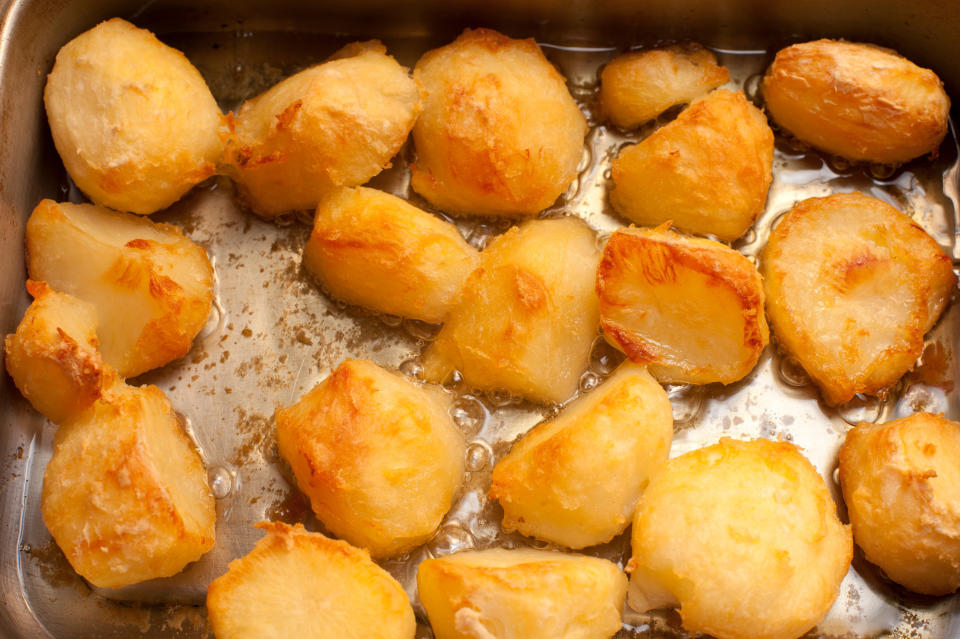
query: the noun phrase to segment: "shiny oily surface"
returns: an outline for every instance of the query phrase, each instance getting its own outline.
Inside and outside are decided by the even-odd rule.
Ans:
[[[208,181],[155,220],[178,224],[210,253],[217,274],[215,311],[186,358],[133,381],[159,385],[169,396],[202,451],[217,501],[217,546],[179,576],[117,590],[93,590],[72,572],[44,527],[39,514],[40,481],[51,450],[54,428],[47,423],[20,452],[29,461],[21,528],[20,579],[31,611],[57,639],[88,637],[211,637],[201,608],[207,583],[225,571],[228,561],[249,551],[260,535],[251,525],[266,517],[320,529],[278,457],[272,419],[275,407],[292,403],[346,357],[368,357],[382,365],[416,376],[425,344],[436,336],[437,327],[340,305],[324,296],[301,268],[301,252],[310,231],[309,216],[269,224],[238,208],[228,180]],[[834,474],[837,450],[851,423],[902,416],[920,409],[960,416],[955,384],[954,336],[960,333],[960,313],[954,304],[931,334],[920,365],[883,401],[856,401],[834,410],[825,407],[799,367],[768,346],[753,373],[732,386],[668,386],[675,418],[674,456],[717,441],[721,436],[781,438],[802,446],[839,500]],[[752,259],[761,251],[771,224],[799,199],[857,188],[906,210],[936,238],[956,261],[957,149],[950,137],[935,161],[920,160],[897,170],[887,167],[854,167],[801,148],[778,135],[770,197],[757,225],[733,246]],[[500,530],[501,510],[487,498],[493,464],[505,455],[513,440],[558,408],[529,405],[502,393],[474,394],[454,377],[446,384],[453,397],[452,417],[466,437],[466,485],[433,539],[407,556],[383,562],[411,596],[420,623],[417,639],[432,637],[415,597],[415,568],[421,560],[471,548],[549,546]],[[204,75],[224,108],[231,108],[275,82],[336,50],[347,41],[309,35],[238,32],[181,34],[161,39],[183,50]],[[924,599],[892,585],[857,555],[832,612],[810,637],[902,637],[940,639],[957,634],[958,598]],[[590,125],[577,181],[545,216],[568,214],[582,217],[598,232],[598,242],[623,223],[606,204],[610,162],[624,143],[638,141],[654,130],[652,123],[630,134],[598,124],[595,104],[599,68],[619,52],[612,49],[566,49],[544,45],[545,54],[564,74]],[[684,637],[676,613],[637,614],[627,611],[619,639]],[[770,55],[718,51],[718,60],[732,71],[727,88],[744,88],[751,97]],[[371,184],[427,207],[409,188],[409,147]],[[613,370],[622,357],[598,338],[589,369],[580,380],[580,392],[588,392]],[[453,37],[384,41],[402,65],[412,66],[421,52],[443,44]],[[479,248],[508,227],[503,223],[461,219],[457,224],[470,243]],[[588,552],[624,565],[630,555],[628,532]],[[62,199],[79,197],[65,180]]]

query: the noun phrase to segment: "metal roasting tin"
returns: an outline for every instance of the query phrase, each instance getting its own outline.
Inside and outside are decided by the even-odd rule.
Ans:
[[[521,0],[388,2],[384,0],[296,3],[291,0],[127,3],[116,1],[29,0],[6,4],[0,36],[0,298],[0,330],[12,333],[30,301],[24,290],[23,232],[27,216],[42,197],[80,201],[53,148],[42,105],[42,88],[59,46],[104,19],[118,15],[149,29],[194,61],[225,110],[353,40],[379,37],[400,62],[412,68],[421,52],[452,40],[465,26],[489,26],[515,37],[535,37],[564,76],[591,124],[577,181],[544,216],[578,215],[597,231],[599,243],[620,223],[606,204],[610,161],[624,143],[644,138],[654,127],[626,134],[597,123],[595,100],[599,67],[626,48],[691,38],[713,49],[732,73],[729,85],[755,97],[759,77],[776,49],[788,43],[829,35],[890,46],[942,76],[951,95],[960,96],[960,14],[953,0],[907,3],[886,0],[728,1],[525,2]],[[135,379],[165,390],[203,455],[217,502],[217,547],[178,576],[115,590],[92,589],[72,571],[43,524],[38,510],[43,471],[50,456],[54,427],[30,408],[4,372],[0,372],[0,637],[211,637],[203,606],[206,585],[261,536],[251,525],[267,517],[320,528],[277,455],[272,416],[277,406],[290,405],[346,357],[366,357],[416,378],[422,347],[436,335],[437,327],[348,307],[328,299],[302,271],[300,256],[309,231],[309,213],[268,224],[239,208],[229,180],[213,177],[153,219],[177,224],[208,251],[218,274],[213,314],[186,358]],[[733,386],[668,387],[676,420],[673,456],[712,443],[723,436],[780,438],[797,443],[822,473],[839,502],[835,454],[849,425],[929,410],[959,419],[956,352],[960,331],[960,305],[954,303],[930,335],[920,363],[884,401],[858,400],[836,410],[826,408],[798,366],[769,346],[752,374]],[[921,223],[957,262],[958,151],[951,133],[936,160],[920,159],[902,167],[856,166],[817,154],[778,134],[772,186],[764,214],[735,248],[753,258],[764,245],[771,224],[800,198],[857,189],[889,201]],[[432,637],[415,596],[415,570],[420,560],[466,548],[548,546],[499,529],[500,508],[486,498],[492,467],[520,434],[559,408],[529,405],[503,393],[475,394],[452,379],[446,388],[454,397],[453,417],[468,439],[465,487],[433,539],[408,555],[382,563],[408,590],[420,620],[417,639]],[[919,597],[889,583],[857,553],[834,608],[810,637],[886,637],[940,639],[960,637],[960,599]],[[619,638],[684,637],[675,611],[639,615],[627,610]],[[407,147],[373,185],[427,206],[409,187],[407,164],[414,150]],[[579,392],[589,392],[620,360],[621,356],[598,339]],[[469,219],[456,224],[477,248],[509,225]],[[630,553],[628,533],[589,551],[624,565]]]

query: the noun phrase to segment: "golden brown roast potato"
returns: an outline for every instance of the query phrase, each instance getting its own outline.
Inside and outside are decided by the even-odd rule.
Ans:
[[[339,188],[323,199],[317,209],[312,233],[303,253],[303,262],[306,268],[333,297],[377,311],[434,323],[440,323],[458,300],[465,279],[479,264],[479,253],[465,241],[455,226],[413,206],[398,197],[370,188]]]
[[[264,93],[243,103],[233,120],[233,131],[225,153],[223,170],[237,182],[241,193],[252,210],[263,217],[271,217],[287,211],[315,208],[324,195],[337,186],[356,186],[364,183],[388,166],[405,141],[421,109],[420,89],[404,67],[386,53],[386,49],[378,40],[347,45],[326,62],[313,66],[282,81]]]
[[[189,351],[194,338],[207,320],[213,299],[213,270],[205,250],[191,241],[177,227],[91,205],[81,205],[43,200],[35,209],[27,222],[26,237],[28,270],[31,278],[47,282],[54,290],[66,293],[91,303],[96,309],[99,324],[97,331],[103,361],[115,368],[122,377],[132,377],[181,357]]]
[[[717,64],[714,54],[699,45],[693,43],[639,51],[632,51],[619,55],[602,69],[599,96],[604,116],[615,125],[624,128],[632,128],[653,119],[671,107],[688,103],[730,80],[728,69]]]
[[[388,573],[374,563],[367,552],[318,533],[308,532],[299,524],[292,527],[278,522],[263,522],[256,525],[267,532],[250,553],[230,562],[228,571],[209,584],[206,603],[210,622],[216,639],[290,639],[295,637],[321,639],[414,639],[416,625],[413,610],[401,585]]]
[[[428,541],[450,507],[463,479],[465,443],[448,413],[447,401],[435,390],[421,387],[366,360],[345,360],[330,376],[290,407],[276,411],[279,452],[293,470],[298,486],[309,498],[315,514],[330,531],[353,544],[367,549],[376,559],[397,555]]]
[[[820,149],[849,159],[881,163],[900,163],[928,153],[935,154],[947,131],[950,102],[936,73],[918,66],[891,50],[867,44],[824,39],[790,46],[778,52],[762,83],[763,98],[773,120],[798,138]]]
[[[119,587],[175,574],[214,546],[215,506],[201,459],[189,438],[185,435],[166,396],[155,386],[131,387],[117,381],[90,408],[64,423],[55,435],[53,455],[44,474],[41,508],[44,523],[76,572],[98,587]]]
[[[565,407],[558,417],[536,427],[519,440],[493,470],[491,496],[499,501],[504,510],[503,528],[576,549],[606,542],[623,531],[630,522],[638,500],[649,480],[666,463],[673,435],[673,419],[668,395],[643,367],[628,361],[596,389]]]
[[[74,38],[60,49],[45,87],[44,100],[51,132],[61,159],[74,182],[95,203],[144,215],[171,205],[193,186],[213,174],[224,145],[226,130],[221,112],[202,76],[182,53],[160,42],[153,34],[115,17]]]
[[[837,519],[836,507],[821,476],[793,444],[763,440],[737,441],[724,438],[717,444],[671,459],[664,470],[653,478],[641,498],[633,522],[629,604],[638,611],[678,605],[685,630],[708,634],[719,639],[796,639],[812,628],[825,616],[837,596],[852,559],[853,546],[850,530]]]
[[[863,550],[868,560],[882,568],[888,577],[913,591],[929,595],[945,595],[960,589],[960,424],[930,413],[918,413],[883,424],[861,423],[848,433],[839,457],[839,477],[848,511],[855,541]]]
[[[467,30],[451,44],[425,53],[415,67],[414,76],[426,90],[423,112],[413,130],[418,160],[411,168],[411,187],[443,211],[456,215],[530,217],[553,204],[575,179],[587,129],[585,118],[568,91],[565,80],[547,60],[533,39],[515,40],[488,29]]]
[[[420,599],[426,611],[436,639],[610,639],[621,627],[621,617],[627,584],[625,576],[615,564],[600,558],[527,549],[508,550],[498,549],[461,552],[441,558],[424,560],[418,567],[417,580]]]
[[[668,220],[685,232],[714,236],[725,241],[732,241],[744,234],[765,206],[768,189],[771,183],[774,137],[762,112],[747,101],[742,93],[719,89],[695,101],[673,121],[663,126],[638,144],[627,147],[612,164],[613,189],[610,195],[611,204],[618,213],[642,226],[656,226]]]
[[[754,265],[744,256],[723,244],[705,239],[686,237],[665,229],[639,229],[631,227],[615,231],[606,244],[597,274],[596,285],[604,334],[609,343],[624,352],[635,362],[649,364],[649,371],[662,382],[704,384],[714,382],[729,384],[741,379],[753,369],[770,336],[763,311],[764,296],[761,279]]]
[[[590,350],[600,320],[593,280],[599,256],[593,231],[576,217],[529,221],[496,238],[481,254],[481,266],[467,279],[459,303],[450,313],[437,338],[425,352],[424,375],[429,381],[442,382],[455,370],[460,371],[466,384],[474,388],[489,390],[502,389],[537,402],[563,402],[577,390],[580,375],[587,368]]]
[[[907,216],[885,202],[856,192],[804,200],[787,213],[773,230],[761,257],[768,313],[780,346],[795,357],[819,387],[827,404],[836,405],[849,401],[856,393],[881,394],[911,368],[922,353],[924,334],[935,324],[957,284],[950,259],[933,238]]]

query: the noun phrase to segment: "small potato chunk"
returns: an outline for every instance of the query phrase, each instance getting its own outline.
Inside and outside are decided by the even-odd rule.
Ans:
[[[615,564],[601,558],[526,549],[508,550],[499,549],[461,552],[441,558],[424,560],[418,567],[417,580],[420,599],[426,611],[436,639],[610,639],[621,627],[621,618],[627,583],[625,576]]]
[[[34,299],[14,334],[7,335],[5,340],[6,368],[17,387],[34,408],[56,424],[61,424],[69,417],[84,410],[100,397],[103,386],[111,383],[113,374],[102,362],[96,337],[97,317],[93,306],[72,296],[55,292],[46,283],[27,280],[27,289]]]
[[[425,53],[415,67],[414,76],[426,90],[424,110],[413,131],[418,160],[411,168],[412,189],[446,212],[455,215],[531,217],[553,204],[575,179],[587,129],[586,120],[568,91],[565,80],[547,60],[533,39],[515,40],[488,29],[467,30],[451,44]]]
[[[848,433],[839,456],[839,476],[855,540],[870,561],[880,567],[888,577],[913,591],[929,595],[947,595],[960,588],[960,424],[930,413],[918,413],[886,424],[861,423]]]
[[[26,236],[28,269],[31,279],[45,281],[53,288],[91,303],[96,309],[99,325],[97,331],[103,361],[115,368],[121,377],[132,377],[181,357],[189,351],[194,338],[206,322],[213,300],[213,270],[205,250],[183,235],[179,228],[92,205],[81,205],[43,200],[33,212],[27,223]]]
[[[224,145],[226,130],[221,112],[202,76],[182,53],[161,43],[153,34],[116,17],[76,37],[59,50],[44,91],[44,102],[55,145],[73,181],[94,203],[144,215],[171,205],[193,186],[213,174]]]
[[[305,267],[333,297],[378,311],[434,323],[440,323],[458,300],[465,279],[479,265],[479,253],[464,240],[455,226],[413,206],[398,197],[371,188],[360,187],[336,189],[320,203],[315,216],[313,230],[305,249],[303,258]]]
[[[244,103],[234,118],[234,129],[224,157],[224,171],[236,181],[246,202],[254,212],[263,217],[272,217],[287,211],[315,208],[326,193],[339,186],[356,186],[364,183],[388,166],[405,141],[421,109],[420,89],[404,67],[386,53],[386,49],[378,40],[347,45],[327,62],[313,66],[282,81],[264,93]]]
[[[606,244],[597,274],[596,286],[600,301],[601,322],[606,340],[638,363],[649,364],[649,371],[662,382],[704,384],[715,382],[729,384],[741,379],[753,369],[769,339],[769,333],[763,310],[764,294],[760,277],[754,265],[741,254],[722,244],[709,240],[682,236],[663,228],[647,230],[630,227],[616,231]]]
[[[767,299],[767,311],[781,347],[796,358],[817,385],[828,405],[844,404],[858,394],[881,394],[912,367],[923,351],[923,335],[935,324],[957,284],[948,255],[919,225],[887,203],[855,192],[804,200],[786,214],[772,232],[760,259]]]
[[[503,389],[536,402],[563,402],[577,390],[580,375],[587,368],[590,350],[599,322],[597,299],[592,283],[599,256],[593,232],[579,218],[564,218],[529,221],[496,238],[481,254],[481,266],[466,280],[459,305],[452,310],[438,336],[424,355],[424,375],[429,381],[442,382],[455,370],[461,371],[466,385],[485,390]]]
[[[118,381],[91,408],[61,426],[55,435],[53,455],[44,474],[41,508],[44,523],[76,572],[98,587],[120,587],[155,578],[173,576],[214,546],[215,506],[201,459],[182,429],[166,396],[155,386],[129,387]]]
[[[263,522],[256,525],[267,532],[249,554],[230,562],[228,571],[209,584],[206,603],[210,622],[216,639],[413,639],[417,628],[410,602],[401,586],[391,575],[371,561],[369,554],[344,542],[306,531],[300,523],[293,527],[277,522]]]
[[[649,480],[667,461],[673,435],[673,420],[670,402],[665,392],[642,366],[625,361],[613,375],[596,389],[572,403],[555,419],[538,426],[525,435],[494,468],[490,493],[504,508],[503,528],[576,549],[607,542],[623,531],[630,522],[638,500]]]
[[[276,412],[277,434],[280,454],[290,464],[300,489],[308,496],[315,514],[331,532],[381,558],[401,554],[427,541],[445,516],[463,480],[465,444],[462,435],[449,417],[447,402],[438,392],[418,386],[365,360],[345,360],[330,376],[290,407]]]
[[[637,612],[678,605],[684,628],[693,634],[702,633],[721,639],[797,639],[821,621],[835,600],[852,558],[853,547],[850,529],[839,521],[834,503],[822,477],[793,444],[763,440],[737,441],[724,438],[717,444],[671,459],[663,471],[654,476],[640,500],[632,526],[632,557],[626,570],[632,572],[628,602]]]
[[[615,125],[624,128],[633,128],[653,119],[671,107],[688,103],[730,80],[726,67],[719,66],[713,53],[696,44],[670,46],[659,49],[628,52],[617,57],[605,66],[601,74],[600,99],[604,116]]]
[[[669,220],[682,231],[704,235],[712,235],[721,240],[732,241],[744,234],[763,210],[772,177],[774,137],[762,112],[747,101],[742,93],[719,89],[694,102],[673,121],[663,126],[641,142],[623,150],[612,164],[613,189],[610,195],[611,204],[618,213],[642,226],[656,226]]]
[[[901,163],[928,153],[935,155],[947,131],[950,101],[935,73],[918,66],[891,50],[871,45],[824,39],[790,46],[778,52],[762,83],[763,100],[774,121],[800,139],[820,149],[849,159],[880,163]]]

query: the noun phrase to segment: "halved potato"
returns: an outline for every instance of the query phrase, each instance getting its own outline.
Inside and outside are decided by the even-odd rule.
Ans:
[[[122,377],[131,377],[165,364],[186,354],[209,315],[213,297],[213,270],[204,248],[195,244],[176,227],[90,205],[82,205],[44,200],[35,209],[27,222],[26,237],[28,271],[32,279],[45,281],[55,290],[70,294],[94,305],[99,323],[97,330],[103,361],[115,368]]]
[[[885,202],[856,192],[804,200],[787,213],[773,230],[761,257],[768,313],[780,345],[795,357],[820,388],[826,402],[833,406],[851,400],[856,393],[881,394],[911,368],[922,353],[924,334],[935,324],[957,285],[951,262],[936,241],[908,217]]]
[[[306,531],[300,523],[292,527],[278,522],[263,522],[256,525],[267,533],[246,556],[231,561],[227,572],[209,584],[206,602],[210,624],[217,639],[289,639],[295,637],[321,639],[413,639],[416,629],[413,610],[401,585],[388,573],[371,561],[369,554],[342,541],[330,539],[321,534]]]
[[[763,100],[774,121],[799,138],[822,150],[850,159],[881,163],[900,163],[928,153],[935,154],[947,131],[950,102],[939,78],[930,70],[921,68],[893,51],[872,45],[823,39],[790,46],[778,52],[762,83]]]
[[[625,576],[615,564],[603,559],[579,555],[523,549],[513,550],[491,549],[482,551],[468,551],[422,562],[418,567],[417,580],[420,599],[426,611],[436,639],[601,639],[610,639],[621,627],[621,617],[627,584]]]
[[[417,386],[398,375],[385,370],[367,360],[345,360],[330,376],[290,407],[276,411],[279,452],[293,470],[298,486],[309,498],[315,514],[330,531],[380,558],[400,554],[427,541],[441,522],[463,480],[465,441],[450,417],[446,400],[439,392]]]
[[[255,213],[268,218],[290,210],[314,209],[327,192],[338,186],[356,186],[364,183],[388,166],[405,141],[421,109],[420,87],[378,40],[347,45],[326,62],[313,66],[282,81],[264,93],[243,103],[233,120],[233,133],[225,151],[223,171],[236,181],[246,202]]]
[[[717,64],[714,54],[698,44],[687,44],[647,50],[627,52],[616,57],[602,69],[599,97],[604,116],[616,126],[627,128],[635,127],[655,118],[670,107],[688,103],[730,80],[728,69]]]
[[[623,150],[612,164],[613,189],[609,200],[618,213],[642,226],[655,226],[670,220],[679,229],[696,234],[711,235],[729,242],[743,235],[764,208],[772,174],[774,136],[762,112],[748,102],[742,93],[719,89],[695,101],[673,121],[663,126],[641,142]]]
[[[464,240],[455,226],[413,206],[398,197],[370,188],[339,188],[323,199],[317,209],[312,233],[303,253],[304,265],[333,297],[378,311],[435,323],[441,322],[458,300],[464,281],[479,263],[479,253]]]
[[[616,231],[607,242],[597,274],[596,286],[600,301],[601,322],[606,340],[638,363],[648,364],[650,372],[662,382],[704,384],[714,382],[730,384],[746,376],[754,367],[770,336],[763,311],[764,295],[760,277],[754,265],[745,257],[727,246],[710,240],[681,236],[662,227],[650,230],[631,227]]]
[[[201,459],[179,423],[165,394],[154,386],[130,387],[118,381],[90,408],[63,424],[55,435],[53,455],[44,474],[41,509],[44,522],[75,571],[98,587],[119,587],[178,573],[214,546],[215,506]]]
[[[643,367],[627,361],[614,374],[596,389],[567,406],[558,417],[529,431],[493,469],[490,495],[499,501],[504,510],[503,528],[576,549],[606,542],[623,531],[630,522],[638,500],[649,480],[667,461],[673,435],[673,421],[670,402],[665,392]]]
[[[415,66],[414,77],[423,84],[426,94],[423,112],[413,131],[418,160],[411,168],[411,187],[434,205],[453,215],[469,215],[530,217],[553,204],[575,178],[587,130],[586,120],[567,89],[565,78],[549,63],[533,39],[515,40],[488,29],[467,30],[451,44],[425,53]]]
[[[169,206],[193,186],[213,174],[224,145],[226,129],[221,112],[202,76],[182,53],[160,42],[153,34],[115,17],[74,38],[60,49],[45,88],[44,101],[54,143],[73,181],[95,203],[144,215]]]
[[[599,256],[593,231],[576,217],[528,221],[497,238],[481,253],[481,265],[465,283],[459,304],[451,311],[443,328],[424,355],[424,374],[427,380],[442,382],[455,370],[461,371],[466,385],[485,390],[503,389],[537,402],[563,402],[575,392],[580,376],[586,368],[599,320],[596,294],[592,284]]]

